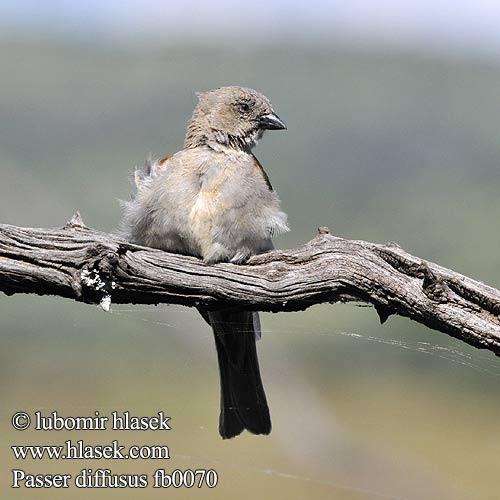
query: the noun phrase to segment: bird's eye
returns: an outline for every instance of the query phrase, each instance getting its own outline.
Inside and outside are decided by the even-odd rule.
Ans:
[[[250,109],[250,107],[248,103],[244,102],[240,102],[239,105],[240,110],[243,112],[247,113]]]

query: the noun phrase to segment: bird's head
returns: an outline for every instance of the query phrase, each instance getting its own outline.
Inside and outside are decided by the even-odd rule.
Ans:
[[[262,94],[252,89],[234,86],[217,88],[216,89],[199,94],[199,100],[188,126],[185,142],[186,148],[207,144],[216,147],[220,146],[247,151],[251,150],[262,136],[264,130],[279,130],[286,129],[284,122],[276,115],[269,100]]]

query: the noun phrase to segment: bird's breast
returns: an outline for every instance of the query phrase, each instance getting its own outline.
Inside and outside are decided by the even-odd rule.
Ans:
[[[284,215],[279,209],[279,201],[275,193],[269,189],[268,182],[255,167],[252,156],[240,154],[229,155],[213,154],[198,163],[197,176],[197,187],[189,204],[186,208],[187,212],[189,239],[202,256],[210,258],[217,252],[217,259],[230,258],[244,246],[254,253],[264,247],[268,247],[273,228],[280,226],[286,227],[286,222],[282,221]]]
[[[214,175],[206,176],[200,184],[200,188],[194,200],[188,219],[191,232],[201,249],[202,256],[207,250],[212,244],[214,231],[218,229],[224,216],[224,212],[229,208],[229,204],[225,201],[221,195],[223,185],[227,180],[227,172],[221,171]]]

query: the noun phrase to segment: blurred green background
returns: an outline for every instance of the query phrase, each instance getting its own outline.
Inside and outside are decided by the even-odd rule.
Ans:
[[[26,296],[0,297],[1,498],[174,498],[373,499],[498,499],[500,386],[500,361],[491,355],[405,319],[392,317],[381,327],[374,309],[352,305],[317,306],[300,313],[263,315],[263,340],[257,345],[275,429],[269,437],[244,436],[225,442],[218,437],[219,386],[215,351],[211,332],[194,310],[179,307],[113,306],[109,315],[99,308],[56,298]],[[265,45],[227,44],[114,42],[32,34],[0,38],[0,222],[33,227],[62,226],[78,208],[88,226],[111,232],[120,221],[119,201],[130,195],[129,173],[150,153],[159,157],[181,148],[186,123],[196,102],[194,92],[232,83],[253,87],[266,94],[288,126],[287,133],[268,133],[255,151],[277,190],[293,230],[276,241],[279,248],[298,246],[312,238],[318,226],[327,225],[338,236],[381,242],[393,240],[412,253],[500,288],[500,203],[500,67],[493,58],[451,57],[428,52],[301,41]],[[32,474],[53,471],[76,474],[81,468],[109,468],[115,473],[151,473],[156,469],[214,468],[219,472],[219,485],[213,490],[12,490],[10,468],[21,468]],[[169,433],[71,432],[15,432],[9,422],[15,410],[40,410],[69,416],[108,415],[113,410],[127,410],[136,415],[153,415],[161,410],[173,416]],[[169,444],[172,457],[169,461],[89,462],[13,460],[11,444],[59,444],[69,439],[104,445],[118,438],[122,444]]]

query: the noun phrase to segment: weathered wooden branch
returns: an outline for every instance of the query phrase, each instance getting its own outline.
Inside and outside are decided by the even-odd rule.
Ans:
[[[112,235],[96,231],[85,226],[77,213],[65,227],[53,229],[37,229],[0,225],[0,290],[6,294],[25,293],[61,296],[88,303],[100,303],[106,310],[110,303],[172,303],[210,308],[233,307],[275,312],[303,310],[314,304],[329,302],[364,301],[374,305],[383,323],[391,313],[406,316],[431,328],[444,332],[476,347],[490,350],[500,356],[500,291],[435,264],[425,262],[409,254],[393,243],[383,245],[337,238],[321,228],[317,237],[300,248],[273,252],[253,257],[244,266],[226,263],[207,265],[197,258],[172,254],[131,244]]]

